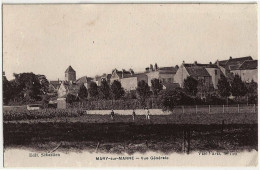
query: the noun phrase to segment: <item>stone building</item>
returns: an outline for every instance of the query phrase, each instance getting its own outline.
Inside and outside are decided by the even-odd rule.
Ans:
[[[214,87],[211,75],[210,74],[207,70],[205,66],[196,63],[192,64],[187,64],[183,63],[178,70],[174,78],[175,83],[178,83],[182,89],[184,86],[184,80],[188,77],[190,76],[198,81],[198,91],[197,96],[199,96],[202,98],[204,98],[210,92],[214,90]]]
[[[76,84],[80,86],[81,84],[85,84],[83,85],[88,89],[90,85],[90,83],[94,81],[94,79],[90,77],[84,76],[80,78],[75,81]]]
[[[229,77],[229,75],[233,70],[237,70],[243,63],[243,62],[247,61],[251,61],[253,60],[251,56],[246,56],[248,57],[233,58],[231,57],[227,60],[219,60],[221,61],[217,60],[216,63],[217,65],[221,70],[226,77]]]
[[[65,74],[65,81],[59,82],[57,82],[61,84],[60,85],[56,87],[58,87],[57,93],[58,95],[57,104],[57,108],[60,109],[65,109],[67,108],[66,99],[68,94],[71,94],[77,96],[78,94],[79,85],[75,83],[76,79],[76,71],[70,66],[66,69]],[[56,84],[58,83],[56,82],[55,82]]]
[[[178,66],[172,67],[158,67],[156,63],[154,67],[153,67],[152,63],[149,68],[148,66],[145,70],[147,71],[145,71],[148,78],[148,85],[151,86],[151,80],[154,79],[159,79],[161,82],[166,83],[173,83],[174,81],[174,76],[176,73],[178,69]]]
[[[136,90],[136,89],[138,86],[138,82],[142,81],[143,79],[146,83],[148,82],[148,78],[146,74],[142,73],[138,73],[140,74],[135,74],[131,76],[126,78],[122,78],[121,80],[121,84],[125,91],[127,91]]]
[[[208,84],[209,86],[213,85],[214,89],[217,89],[218,82],[220,78],[221,74],[223,74],[216,64],[212,64],[211,62],[208,64],[202,64],[196,62],[196,60],[193,64],[189,64],[183,63],[178,70],[175,76],[175,83],[179,83],[181,88],[182,87],[183,87],[184,80],[189,76],[191,76],[196,79],[199,80],[200,80],[204,79],[205,83]],[[205,82],[209,82],[210,83],[207,83]],[[207,80],[208,78],[209,80],[209,81]]]
[[[72,81],[72,82],[76,81],[76,71],[70,66],[66,69],[65,74],[65,81]]]
[[[61,98],[66,98],[68,94],[72,94],[72,95],[76,96],[78,95],[78,91],[80,87],[80,85],[75,83],[76,82],[63,81],[60,86],[58,90],[58,97]]]
[[[195,61],[194,64],[189,65],[192,66],[200,66],[205,68],[211,77],[211,79],[214,89],[218,89],[218,82],[221,76],[221,73],[223,76],[223,72],[220,69],[216,64],[212,64],[212,62],[211,62],[208,64],[200,64]]]
[[[131,77],[133,74],[134,76],[134,72],[131,68],[129,71],[124,70],[124,69],[121,71],[120,71],[116,69],[112,70],[112,72],[110,80],[110,84],[114,83],[112,82],[116,80],[120,82],[122,81],[120,80],[124,78]]]
[[[241,77],[242,81],[249,83],[250,82],[253,80],[253,81],[258,82],[258,70],[257,65],[258,67],[258,61],[256,60],[248,60],[246,61],[245,61],[238,67],[231,70],[231,71],[234,75],[237,74]]]
[[[100,86],[102,81],[105,80],[106,80],[108,84],[110,84],[110,80],[112,75],[110,74],[108,74],[104,73],[103,75],[99,76],[95,76],[94,81],[96,82],[97,86]]]

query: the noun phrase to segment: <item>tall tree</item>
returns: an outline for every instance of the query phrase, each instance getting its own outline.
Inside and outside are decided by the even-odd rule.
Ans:
[[[116,100],[122,97],[124,94],[125,93],[123,88],[122,87],[121,83],[118,81],[113,81],[113,82],[111,86],[111,90],[113,98],[114,99]]]
[[[89,94],[91,98],[95,98],[98,97],[98,88],[96,83],[95,82],[91,82],[88,90],[89,92]]]
[[[138,81],[138,86],[136,90],[137,90],[137,93],[142,106],[146,105],[145,104],[145,99],[149,97],[150,93],[150,89],[147,83],[143,80],[139,82]]]
[[[233,96],[238,97],[243,96],[247,93],[247,89],[245,84],[242,80],[240,76],[236,74],[232,82],[231,83],[231,92]]]
[[[258,95],[258,85],[253,79],[251,82],[247,84],[247,103],[252,103],[256,104],[257,103]]]
[[[198,81],[192,77],[190,76],[188,76],[184,81],[184,87],[185,91],[186,91],[191,95],[195,96],[197,93],[198,89],[197,85],[198,87]]]
[[[224,75],[221,75],[219,80],[218,83],[217,88],[218,86],[218,92],[220,96],[227,98],[228,101],[228,97],[231,95],[231,91],[230,93],[231,89],[230,84],[227,79]]]
[[[3,76],[3,102],[4,104],[8,104],[9,101],[12,97],[12,90],[10,82],[7,80],[6,76]]]
[[[247,89],[249,89],[247,91],[249,95],[253,95],[253,94],[257,93],[258,85],[254,80],[250,80],[252,81],[247,85]]]
[[[41,89],[42,89],[42,86],[38,78],[39,77],[32,73],[22,73],[18,74],[14,74],[16,86],[17,90],[19,93],[15,95],[19,95],[23,97],[24,99],[29,100],[37,100],[41,99],[41,96],[43,93]]]
[[[155,96],[157,96],[159,92],[163,89],[163,86],[159,79],[152,79],[151,81],[151,85],[152,91]]]
[[[48,92],[49,88],[49,82],[46,77],[45,75],[37,75],[38,78],[41,85],[41,91],[44,95],[45,94]]]
[[[110,99],[110,87],[106,80],[102,80],[101,83],[101,85],[99,89],[99,95],[100,99]]]
[[[88,91],[84,84],[82,83],[80,86],[78,93],[78,97],[82,100],[86,100],[88,96]]]
[[[172,89],[174,90],[170,90],[162,91],[162,93],[160,93],[160,97],[162,104],[163,108],[168,110],[172,110],[175,106],[179,105],[190,104],[193,100],[193,99],[185,94],[182,90],[183,89]]]

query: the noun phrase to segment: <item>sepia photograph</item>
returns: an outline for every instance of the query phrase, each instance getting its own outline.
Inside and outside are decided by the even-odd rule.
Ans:
[[[123,166],[127,167],[176,166],[258,166],[258,41],[257,4],[175,4],[170,4],[2,4],[2,43],[3,133],[4,167],[108,167]]]

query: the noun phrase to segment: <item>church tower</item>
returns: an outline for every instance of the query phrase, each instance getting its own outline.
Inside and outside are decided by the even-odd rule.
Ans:
[[[76,81],[76,71],[70,66],[66,69],[65,74],[65,80],[68,81],[72,81],[72,82]]]

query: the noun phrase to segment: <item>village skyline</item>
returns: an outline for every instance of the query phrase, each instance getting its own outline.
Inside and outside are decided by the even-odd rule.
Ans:
[[[200,63],[208,63],[227,59],[231,56],[235,58],[250,56],[254,59],[258,59],[257,46],[257,16],[254,4],[237,4],[233,6],[217,4],[196,4],[190,5],[180,4],[166,5],[162,4],[138,5],[92,5],[36,5],[32,8],[20,5],[19,6],[5,5],[3,9],[3,68],[8,79],[12,79],[13,73],[32,72],[36,74],[44,74],[50,80],[63,79],[65,70],[70,64],[77,72],[77,77],[86,76],[94,77],[93,76],[105,73],[111,73],[112,69],[116,68],[120,70],[132,68],[136,72],[141,72],[150,64],[157,63],[160,67],[180,65],[183,60],[188,63],[192,63],[196,61]]]
[[[89,75],[86,73],[79,73],[76,68],[72,65],[67,65],[69,66],[65,67],[63,72],[62,73],[63,74],[62,76],[57,78],[58,79],[50,79],[43,73],[37,73],[32,71],[28,71],[28,72],[32,72],[35,74],[41,75],[45,75],[48,80],[50,81],[54,81],[58,80],[63,81],[65,80],[65,78],[64,74],[66,69],[70,66],[75,70],[77,74],[76,75],[76,79],[78,79],[85,76],[89,77],[94,78],[97,76],[101,76],[104,74],[111,74],[114,69],[117,69],[118,71],[122,71],[123,69],[127,71],[129,71],[129,69],[131,69],[135,72],[133,73],[145,73],[145,68],[150,67],[150,64],[154,65],[157,64],[159,68],[162,67],[171,67],[180,66],[184,63],[183,62],[188,64],[192,64],[196,62],[200,64],[208,64],[211,62],[212,64],[216,64],[214,63],[218,60],[221,61],[219,60],[221,59],[217,59],[217,60],[208,62],[201,62],[197,60],[191,61],[191,62],[182,60],[184,61],[180,62],[182,63],[177,64],[173,65],[175,64],[169,65],[171,64],[165,65],[160,65],[160,63],[158,62],[151,63],[147,63],[143,68],[134,68],[136,67],[126,68],[122,67],[122,68],[119,67],[111,68],[111,70],[107,72],[104,71],[104,72],[97,73],[93,75]],[[19,74],[18,72],[14,72],[10,77],[6,76],[7,75],[9,74],[4,71],[6,70],[2,70],[5,72],[5,75],[8,79],[10,80],[14,78],[13,75],[14,73]],[[228,60],[231,58],[229,57],[236,58],[241,58],[239,57],[234,57],[230,56],[221,60]],[[257,60],[259,58],[255,58],[251,56],[254,60]],[[56,75],[57,74],[61,74],[59,73],[54,74]],[[240,56],[243,57],[247,57],[245,56]],[[249,56],[251,55],[246,55]]]

